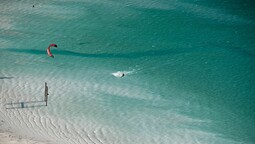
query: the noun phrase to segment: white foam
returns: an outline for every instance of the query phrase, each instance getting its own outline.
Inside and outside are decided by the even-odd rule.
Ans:
[[[117,71],[117,72],[112,73],[113,76],[121,78],[120,77],[126,76],[125,75],[125,73],[121,71]]]
[[[136,71],[134,70],[130,71],[121,71],[113,72],[112,75],[119,78],[122,77],[126,76],[127,75],[132,74]]]

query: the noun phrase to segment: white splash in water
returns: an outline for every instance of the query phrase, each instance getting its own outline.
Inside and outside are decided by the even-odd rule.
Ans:
[[[134,73],[134,70],[130,71],[119,71],[112,73],[113,76],[118,77],[120,78],[130,74]]]

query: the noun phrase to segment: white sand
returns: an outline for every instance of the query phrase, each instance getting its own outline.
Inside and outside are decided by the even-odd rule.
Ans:
[[[72,143],[77,144],[81,144],[85,143],[90,144],[94,144],[111,143],[108,141],[114,141],[114,134],[109,133],[110,129],[106,126],[95,123],[83,118],[75,120],[70,121],[68,118],[62,119],[67,115],[61,115],[58,113],[63,112],[63,106],[62,102],[64,102],[59,95],[63,96],[64,95],[59,86],[53,89],[53,85],[50,85],[50,104],[46,107],[44,102],[42,102],[44,91],[44,83],[37,79],[25,78],[24,77],[20,78],[17,77],[14,79],[3,80],[0,86],[0,144],[60,144],[68,144]],[[66,87],[63,83],[64,82],[55,80],[57,84]],[[22,108],[22,103],[24,103],[24,108]],[[110,134],[110,136],[106,135]]]
[[[8,133],[0,133],[0,144],[50,144],[46,142],[41,142],[37,141],[27,138],[23,138],[19,136],[20,137],[16,136],[12,135],[14,134]]]
[[[38,116],[38,112],[37,114],[34,107],[34,109],[23,108],[25,109],[17,108],[14,107],[20,107],[20,105],[18,104],[10,104],[9,101],[20,102],[17,100],[21,99],[22,100],[29,101],[30,99],[26,99],[23,97],[27,96],[27,94],[20,92],[20,88],[16,86],[14,86],[9,83],[5,83],[5,81],[2,81],[0,91],[0,144],[53,144],[55,143],[51,140],[45,139],[45,140],[40,137],[39,140],[36,136],[40,132],[38,127],[35,127],[36,123],[35,122],[31,123],[31,128],[29,128],[30,124],[29,118],[33,117]],[[38,102],[38,104],[36,103],[31,103],[30,106],[35,104],[39,105],[43,104],[42,102]],[[34,115],[28,115],[29,113],[28,112],[36,114]],[[18,98],[15,99],[16,96],[19,96],[19,99]],[[28,105],[30,103],[26,103],[26,107]],[[30,100],[34,101],[36,99],[32,99]],[[13,109],[7,109],[9,108],[15,108]],[[27,129],[25,128],[28,127]],[[31,131],[30,133],[28,132]]]

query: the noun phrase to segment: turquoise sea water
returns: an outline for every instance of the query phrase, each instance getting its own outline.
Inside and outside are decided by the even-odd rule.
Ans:
[[[230,144],[234,143],[251,144],[255,142],[255,110],[254,106],[255,98],[255,33],[254,3],[248,0],[244,1],[216,1],[204,0],[200,1],[178,0],[127,0],[123,1],[105,0],[46,0],[42,1],[30,0],[19,0],[15,1],[1,1],[0,10],[0,79],[2,103],[20,100],[18,94],[11,97],[4,96],[6,91],[11,92],[6,85],[8,84],[19,89],[21,94],[25,91],[27,99],[38,98],[40,91],[37,87],[43,88],[44,82],[48,82],[50,97],[49,106],[30,109],[31,113],[35,111],[43,117],[52,116],[50,120],[56,129],[45,129],[56,133],[55,139],[63,139],[61,132],[78,134],[81,138],[65,135],[69,139],[66,143],[147,143],[160,143],[164,144],[175,143],[215,143]],[[47,57],[46,49],[50,43],[56,43],[59,47],[50,49],[56,58]],[[126,75],[122,78],[117,78],[112,74],[122,70]],[[54,122],[54,118],[63,120],[67,128]],[[9,117],[15,110],[9,111],[0,117]],[[100,141],[93,137],[101,137]],[[90,132],[96,135],[91,137]],[[26,123],[25,128],[30,128]],[[74,127],[70,131],[68,127]]]

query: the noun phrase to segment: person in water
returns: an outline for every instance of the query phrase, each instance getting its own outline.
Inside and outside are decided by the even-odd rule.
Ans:
[[[120,78],[125,76],[125,73],[120,71],[119,71],[115,73],[111,73],[116,77],[119,77]]]

